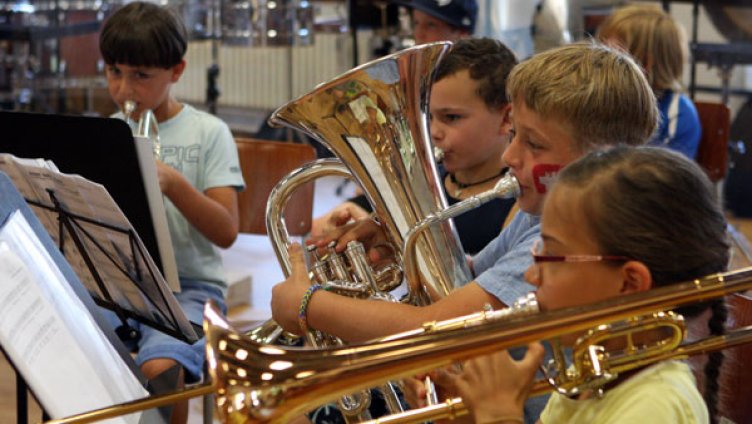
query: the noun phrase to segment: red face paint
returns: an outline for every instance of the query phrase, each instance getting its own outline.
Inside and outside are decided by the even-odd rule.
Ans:
[[[562,167],[561,165],[553,164],[539,164],[534,166],[532,172],[534,184],[537,192],[543,194],[550,190],[557,177],[558,173]]]

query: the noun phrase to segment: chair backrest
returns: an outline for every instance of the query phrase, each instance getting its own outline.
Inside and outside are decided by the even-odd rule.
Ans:
[[[752,344],[745,344],[732,348],[723,349],[724,359],[717,380],[718,385],[717,398],[717,418],[725,417],[729,423],[752,423],[752,404],[749,400],[749,394],[752,389],[752,369],[749,365],[749,359],[752,355]],[[728,310],[726,325],[727,330],[738,329],[752,324],[752,292],[730,294],[725,298]],[[710,310],[706,310],[704,314],[687,322],[689,331],[694,340],[708,337],[707,319],[711,316]],[[688,358],[696,379],[698,389],[703,393],[705,386],[705,379],[704,368],[708,359],[707,355],[698,355]]]
[[[749,361],[752,356],[752,345],[747,344],[724,351],[725,356],[719,380],[719,415],[723,416],[736,423],[752,423],[752,403],[749,398],[749,394],[752,389],[752,369],[749,365]],[[739,328],[752,325],[752,293],[739,293],[726,297],[729,310],[729,317],[727,323],[728,328]]]
[[[311,145],[244,138],[236,138],[240,163],[247,188],[239,194],[240,233],[266,234],[266,206],[270,192],[282,178],[293,170],[316,158],[315,150]],[[290,235],[304,235],[310,231],[312,221],[313,203],[313,183],[307,183],[297,189],[285,207],[284,218]]]
[[[705,170],[711,181],[717,182],[723,179],[727,175],[728,155],[728,143],[731,121],[729,108],[722,103],[698,102],[695,105],[697,109],[702,131],[702,135],[700,140],[696,157],[697,163]]]

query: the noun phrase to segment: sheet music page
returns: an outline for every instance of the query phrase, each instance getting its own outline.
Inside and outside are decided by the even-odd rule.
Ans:
[[[94,298],[116,303],[126,310],[137,312],[139,316],[173,329],[193,339],[197,338],[195,332],[166,283],[162,275],[127,218],[107,191],[105,187],[77,175],[64,174],[52,170],[48,167],[36,167],[36,162],[28,160],[19,161],[14,155],[0,154],[0,170],[5,172],[25,198],[50,207],[55,206],[49,191],[54,193],[54,198],[66,212],[80,218],[72,219],[73,231],[83,246],[77,246],[67,227],[63,233],[63,254],[87,289],[91,292]],[[60,232],[59,211],[33,206],[35,213],[58,246],[60,245]],[[88,255],[111,299],[106,296],[90,269],[80,247]],[[173,316],[170,311],[178,311]]]
[[[21,213],[17,210],[0,230],[0,342],[13,363],[52,418],[60,418],[145,397],[149,395],[119,356],[75,293]],[[112,419],[106,422],[134,424],[139,422],[140,412]]]

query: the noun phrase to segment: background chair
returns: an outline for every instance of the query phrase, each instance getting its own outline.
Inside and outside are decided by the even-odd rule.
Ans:
[[[724,350],[725,356],[719,380],[719,414],[736,423],[752,423],[752,403],[749,398],[749,394],[752,389],[752,369],[749,365],[749,361],[752,356],[752,345],[748,344],[731,349]],[[729,310],[729,317],[727,323],[727,328],[738,328],[752,325],[752,298],[750,292],[737,294],[727,297],[727,302]]]
[[[717,183],[724,179],[727,173],[728,167],[728,143],[731,121],[729,108],[725,105],[721,103],[701,102],[695,102],[698,113],[702,130],[702,133],[696,158],[697,163],[705,170],[712,182]]]
[[[272,189],[285,175],[306,163],[316,159],[315,149],[311,145],[244,138],[236,138],[240,163],[247,189],[239,193],[240,232],[266,235],[265,213],[267,200]],[[309,183],[297,189],[285,208],[284,215],[289,234],[300,236],[307,234],[311,229],[313,206],[314,183]]]

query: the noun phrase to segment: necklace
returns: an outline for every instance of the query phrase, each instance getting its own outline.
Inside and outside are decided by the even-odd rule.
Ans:
[[[459,197],[464,189],[470,187],[480,185],[501,177],[506,172],[508,168],[504,166],[499,173],[488,178],[484,179],[480,181],[469,183],[463,183],[458,181],[453,173],[449,173],[450,181],[454,184],[456,188],[454,192],[454,197]]]

